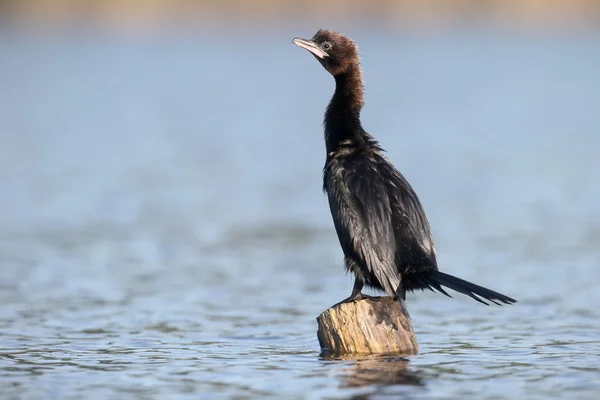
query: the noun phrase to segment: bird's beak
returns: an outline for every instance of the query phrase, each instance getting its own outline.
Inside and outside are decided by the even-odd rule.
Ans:
[[[292,42],[296,45],[309,51],[316,57],[322,60],[329,55],[315,43],[312,41],[300,38],[294,38]]]

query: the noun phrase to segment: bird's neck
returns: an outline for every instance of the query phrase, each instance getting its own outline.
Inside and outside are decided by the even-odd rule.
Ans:
[[[339,146],[348,144],[360,146],[371,142],[373,139],[362,127],[360,119],[360,113],[363,106],[363,88],[362,75],[360,66],[356,65],[351,67],[345,72],[335,76],[336,86],[335,92],[327,108],[324,121],[326,149],[328,154],[335,151]]]

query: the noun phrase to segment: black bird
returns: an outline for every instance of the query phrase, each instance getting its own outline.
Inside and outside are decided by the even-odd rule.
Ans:
[[[429,223],[424,210],[414,190],[404,177],[383,154],[384,150],[379,144],[361,125],[360,114],[363,103],[363,81],[357,46],[351,39],[337,32],[320,29],[311,40],[295,38],[293,43],[309,51],[335,79],[336,85],[334,94],[325,112],[324,123],[326,150],[326,162],[323,172],[324,180],[323,189],[327,195],[335,227],[345,258],[345,268],[355,274],[355,281],[351,296],[341,302],[355,301],[364,298],[373,298],[360,293],[364,285],[387,292],[390,297],[405,300],[405,291],[431,289],[451,297],[441,286],[447,287],[488,305],[482,298],[497,303],[513,304],[516,300],[491,290],[439,271]]]

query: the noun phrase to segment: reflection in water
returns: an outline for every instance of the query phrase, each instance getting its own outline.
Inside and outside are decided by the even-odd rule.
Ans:
[[[349,388],[353,388],[369,386],[383,386],[400,385],[423,386],[422,378],[413,371],[408,370],[409,360],[405,358],[395,355],[380,355],[364,356],[348,355],[340,357],[326,356],[324,354],[323,359],[330,360],[344,360],[353,361],[346,370],[342,371],[341,378],[343,381],[342,387]]]

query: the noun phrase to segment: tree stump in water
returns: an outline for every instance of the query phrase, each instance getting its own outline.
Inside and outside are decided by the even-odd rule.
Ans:
[[[368,299],[353,302],[338,304],[326,310],[317,318],[318,328],[317,336],[321,347],[323,351],[335,354],[377,354],[386,353],[391,354],[414,355],[418,354],[418,345],[412,326],[412,321],[403,301],[396,301],[389,297],[381,297],[379,301]]]

